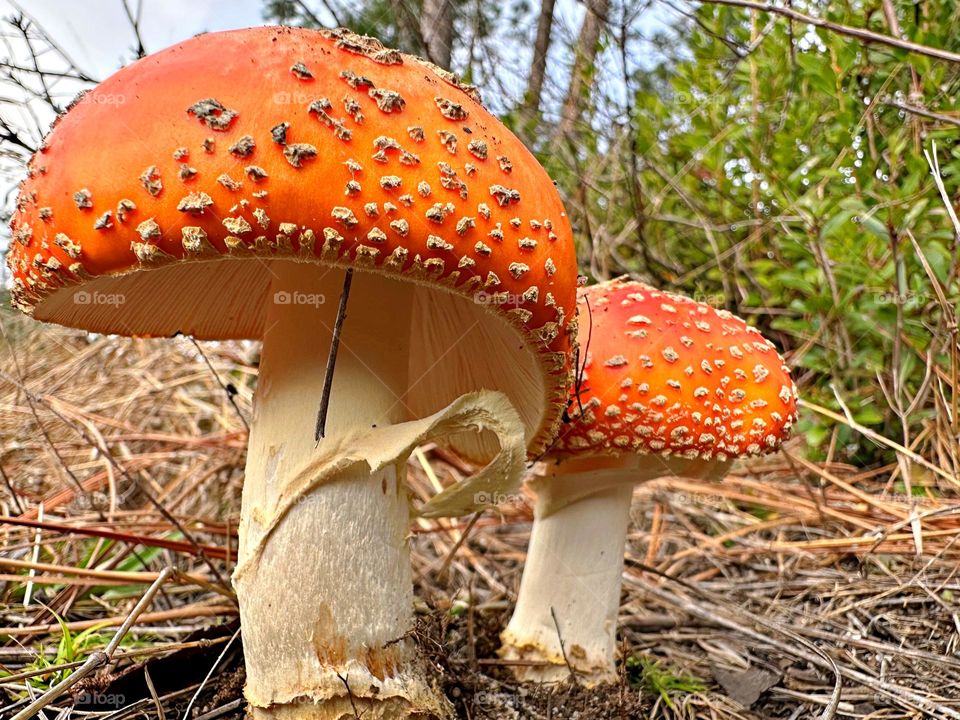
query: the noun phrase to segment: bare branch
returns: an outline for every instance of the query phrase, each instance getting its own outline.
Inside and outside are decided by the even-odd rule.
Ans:
[[[295,3],[306,19],[316,27],[322,27],[325,25],[316,14],[308,7],[306,3],[301,0],[296,0]],[[323,5],[337,26],[342,26],[343,24],[336,11],[329,2],[324,1]]]
[[[937,48],[927,46],[864,29],[835,23],[799,12],[790,8],[777,6],[771,3],[757,2],[750,0],[696,0],[703,3],[750,9],[776,14],[800,22],[812,25],[839,34],[856,38],[865,42],[885,45],[932,58],[960,64],[960,54]]]
[[[0,116],[0,143],[8,143],[21,148],[32,154],[36,152],[37,148],[30,143],[22,139],[18,131],[14,128],[4,119]]]
[[[924,108],[908,104],[895,101],[885,101],[881,103],[887,106],[896,108],[904,112],[926,118],[957,127],[960,127],[960,119],[955,117],[930,111]]]
[[[15,0],[8,0],[20,15],[30,20],[30,27],[36,34],[38,39],[42,41],[49,51],[54,52],[73,74],[76,79],[91,84],[97,84],[99,80],[82,70],[62,47],[30,14],[23,10]]]
[[[135,14],[131,9],[128,0],[122,0],[124,10],[132,29],[137,44],[135,50],[137,58],[144,58],[147,54],[143,41],[140,28],[143,4],[142,0],[138,0]]]

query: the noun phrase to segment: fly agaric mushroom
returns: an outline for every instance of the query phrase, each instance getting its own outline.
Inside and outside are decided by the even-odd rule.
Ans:
[[[502,636],[501,654],[508,659],[534,661],[516,668],[519,679],[554,683],[569,677],[568,663],[588,685],[615,680],[615,645],[624,549],[634,484],[656,478],[676,476],[720,479],[734,458],[773,452],[788,435],[797,415],[797,394],[787,368],[771,343],[731,313],[622,278],[586,288],[580,293],[580,347],[586,354],[583,373],[570,400],[569,421],[550,450],[551,466],[530,483],[537,493],[532,532],[515,611]]]
[[[436,496],[421,512],[428,515],[463,513],[493,489],[520,483],[524,447],[537,454],[555,434],[566,399],[575,329],[576,268],[571,232],[558,193],[531,153],[481,105],[474,91],[440,69],[344,30],[323,31],[259,28],[203,35],[127,66],[78,101],[57,123],[29,166],[12,224],[15,241],[7,259],[14,276],[13,303],[37,319],[97,332],[141,336],[191,335],[201,339],[262,338],[263,348],[246,469],[235,585],[240,603],[247,672],[246,694],[256,718],[443,717],[449,708],[418,659],[412,640],[412,587],[407,538],[410,511],[402,473],[412,446],[442,432],[450,445],[472,459],[495,460],[477,475]],[[313,430],[339,303],[331,302],[356,270],[332,385],[326,437],[316,444]]]

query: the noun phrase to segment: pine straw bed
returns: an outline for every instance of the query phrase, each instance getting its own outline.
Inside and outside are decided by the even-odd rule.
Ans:
[[[739,468],[721,484],[658,480],[636,491],[620,621],[625,661],[620,685],[597,693],[578,687],[518,688],[497,656],[497,633],[510,615],[532,517],[524,497],[509,498],[499,510],[456,521],[417,521],[412,535],[420,620],[415,635],[445,678],[446,690],[463,718],[960,718],[960,672],[957,562],[960,503],[950,483],[916,466],[912,484],[925,492],[913,501],[895,493],[894,466],[865,469],[809,463],[797,446],[763,462]],[[0,701],[8,718],[105,646],[164,567],[176,568],[132,625],[109,663],[46,707],[47,718],[73,707],[71,717],[241,717],[242,659],[234,600],[227,583],[235,554],[246,430],[255,378],[256,346],[238,343],[196,345],[186,337],[154,342],[95,337],[35,326],[4,312],[0,359],[0,501],[3,549],[0,555]],[[443,451],[428,447],[411,459],[410,484],[421,498],[467,469]]]

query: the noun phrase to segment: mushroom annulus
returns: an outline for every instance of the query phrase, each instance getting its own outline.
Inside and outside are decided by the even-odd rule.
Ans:
[[[405,460],[416,445],[436,438],[484,467],[417,508],[425,516],[459,515],[519,483],[525,454],[541,453],[558,429],[571,373],[577,275],[571,230],[557,191],[537,160],[480,102],[476,92],[444,71],[348,31],[266,27],[201,35],[130,64],[73,103],[30,161],[12,222],[13,303],[36,319],[99,333],[162,338],[182,333],[209,340],[262,339],[262,351],[245,471],[238,560],[233,579],[240,607],[247,676],[245,693],[254,718],[441,718],[451,711],[413,641],[413,596],[408,537],[411,508],[404,480]],[[326,365],[338,322],[343,323],[329,394],[325,394]],[[317,432],[318,402],[330,400],[322,438]]]
[[[587,287],[580,292],[580,349],[584,354],[582,370],[572,390],[567,423],[551,447],[542,471],[528,483],[536,493],[533,526],[515,610],[502,635],[501,656],[514,662],[514,673],[520,680],[549,683],[568,679],[572,670],[583,684],[594,685],[617,680],[615,655],[625,544],[635,483],[674,476],[704,479],[721,479],[734,459],[777,451],[797,418],[797,394],[788,369],[772,343],[732,313],[630,280],[618,279]]]

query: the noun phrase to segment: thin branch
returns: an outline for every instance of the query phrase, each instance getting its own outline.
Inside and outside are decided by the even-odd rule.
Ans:
[[[579,681],[575,671],[569,660],[566,650],[565,645],[560,629],[559,623],[556,614],[555,610],[551,605],[550,611],[556,630],[561,650],[562,656],[569,672],[571,680],[574,686],[579,686]]]
[[[224,383],[208,358],[200,346],[197,340],[190,335],[185,335],[192,343],[203,360],[218,384],[224,392],[246,430],[249,434],[250,429],[249,425],[242,413],[236,401],[237,389],[232,383]]]
[[[126,15],[131,26],[136,42],[136,55],[138,59],[146,56],[147,54],[142,37],[140,26],[143,6],[143,0],[138,0],[136,12],[134,13],[130,7],[128,0],[123,0],[122,4]]]
[[[930,111],[923,108],[895,101],[881,101],[883,105],[896,108],[907,113],[923,117],[956,127],[960,127],[960,119]]]
[[[41,98],[58,114],[63,111],[59,104],[55,102],[52,97],[45,73],[39,68],[39,56],[32,42],[29,30],[29,24],[25,22],[22,17],[16,17],[12,22],[13,26],[21,32],[29,53],[33,66],[33,72],[39,80],[42,91]]]
[[[11,496],[12,503],[17,512],[22,515],[24,511],[23,505],[21,504],[19,496],[6,473],[2,464],[0,464],[0,478],[3,482]]]
[[[308,7],[306,3],[301,0],[296,0],[295,3],[306,19],[316,27],[320,28],[325,26],[318,16]],[[323,2],[325,8],[337,26],[343,25],[338,15],[329,2]]]
[[[348,677],[337,672],[337,676],[343,684],[347,691],[349,700],[354,716],[355,720],[360,720],[361,717],[356,706],[354,696],[348,682]]]
[[[870,43],[880,44],[940,60],[960,64],[960,54],[937,48],[927,46],[861,28],[839,24],[799,12],[790,8],[782,7],[767,3],[750,0],[696,0],[697,2],[749,9],[772,13],[800,22],[808,24]]]
[[[246,702],[244,698],[238,698],[205,714],[197,716],[194,720],[216,720],[216,719],[240,709],[244,704]]]
[[[234,642],[240,634],[241,628],[238,627],[226,644],[191,698],[182,717],[187,718],[191,718],[191,711],[197,699],[208,683],[213,674],[221,663]]]
[[[39,23],[14,0],[8,0],[11,6],[21,15],[27,18],[31,21],[31,27],[36,34],[47,46],[51,50],[67,65],[69,69],[75,73],[76,79],[93,84],[97,84],[99,80],[80,69],[80,68],[67,53]]]
[[[11,720],[27,720],[38,715],[40,711],[96,670],[110,662],[120,643],[143,612],[149,605],[163,584],[174,571],[174,567],[167,567],[161,573],[129,614],[114,636],[105,650],[94,652],[78,670],[51,688],[25,708],[11,718]]]
[[[315,440],[318,444],[324,436],[333,378],[343,325],[346,315],[346,308],[352,282],[353,270],[349,268],[345,274],[344,281],[333,331],[329,353],[326,366],[324,383],[315,428]]]

